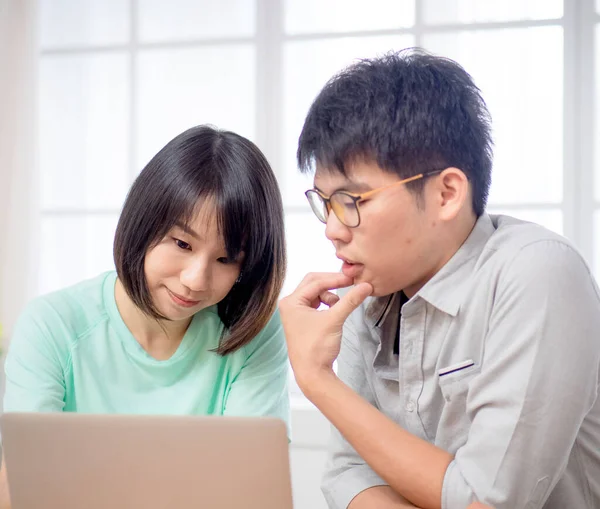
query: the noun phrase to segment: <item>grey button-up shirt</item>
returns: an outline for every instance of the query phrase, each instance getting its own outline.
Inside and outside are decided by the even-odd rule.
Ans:
[[[483,215],[462,247],[444,267],[405,304],[399,321],[399,295],[368,299],[345,323],[342,348],[338,361],[338,377],[406,430],[454,455],[443,482],[442,509],[463,509],[476,498],[498,509],[600,509],[600,400],[598,394],[600,357],[600,302],[598,289],[585,262],[567,240],[539,226],[504,216]],[[384,483],[333,428],[329,461],[322,487],[330,508],[344,509],[360,491]],[[399,331],[399,355],[393,354],[393,345]]]

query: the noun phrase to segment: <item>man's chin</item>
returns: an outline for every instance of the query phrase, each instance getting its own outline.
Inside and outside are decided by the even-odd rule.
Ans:
[[[377,298],[386,296],[390,295],[391,292],[383,291],[378,287],[374,285],[372,285],[373,289],[373,291],[370,296],[373,297]]]
[[[379,281],[375,280],[372,278],[356,278],[354,281],[354,285],[364,282],[368,283],[372,286],[373,290],[370,296],[373,297],[385,297],[397,292],[397,290],[392,289]]]
[[[373,281],[373,279],[367,276],[362,275],[353,279],[353,285],[355,286],[361,283],[366,283],[370,284],[373,288],[373,291],[370,296],[373,297],[377,297],[381,296],[377,293],[378,286],[377,283]]]
[[[397,282],[391,281],[389,277],[379,277],[371,273],[367,273],[363,272],[357,277],[353,279],[353,285],[357,285],[360,283],[368,283],[373,287],[373,291],[370,296],[373,297],[385,297],[400,292],[403,288],[397,288]]]

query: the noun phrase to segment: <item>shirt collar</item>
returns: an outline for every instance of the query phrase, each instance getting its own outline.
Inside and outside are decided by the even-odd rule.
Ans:
[[[495,230],[492,220],[487,214],[483,214],[477,221],[468,238],[453,256],[416,294],[440,310],[455,317],[461,304],[473,281],[473,268],[489,239]]]
[[[472,281],[472,275],[473,267],[495,229],[491,219],[488,214],[484,214],[477,219],[473,229],[466,240],[453,256],[415,295],[411,301],[418,296],[443,312],[455,317]],[[398,298],[396,294],[377,298],[372,298],[366,309],[366,316],[373,325],[379,325],[386,317],[393,307],[394,301]]]

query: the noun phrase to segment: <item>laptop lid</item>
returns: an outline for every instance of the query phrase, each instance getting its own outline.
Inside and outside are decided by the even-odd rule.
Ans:
[[[49,509],[183,509],[192,508],[229,509],[242,507],[250,509],[292,509],[287,432],[283,421],[272,418],[95,415],[70,413],[6,413],[0,421],[12,505],[12,509],[35,509],[42,507]]]

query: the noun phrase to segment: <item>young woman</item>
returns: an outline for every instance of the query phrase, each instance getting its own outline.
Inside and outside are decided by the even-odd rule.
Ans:
[[[265,157],[253,143],[238,135],[201,125],[184,132],[166,145],[144,168],[129,191],[117,227],[114,244],[115,270],[33,301],[21,315],[13,335],[6,363],[5,411],[12,411],[273,416],[288,421],[289,406],[287,389],[288,363],[285,342],[276,305],[286,266],[282,204],[276,179]]]

